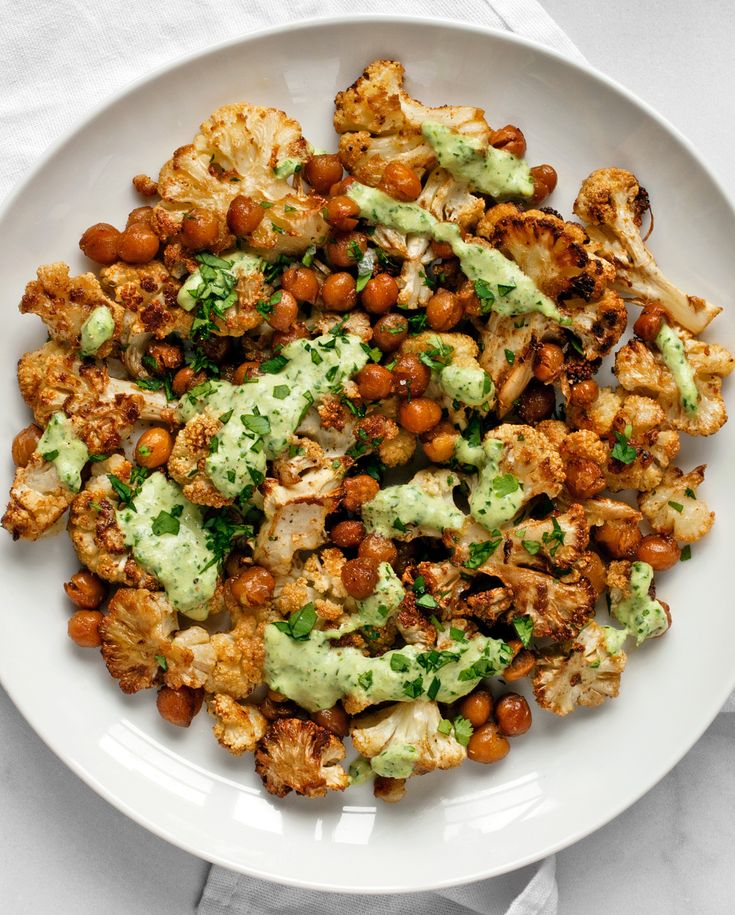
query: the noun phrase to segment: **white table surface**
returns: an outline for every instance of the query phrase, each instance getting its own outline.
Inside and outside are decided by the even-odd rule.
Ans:
[[[183,915],[194,911],[209,865],[153,836],[108,805],[64,767],[25,723],[4,692],[0,690],[0,911],[14,915],[66,915],[154,913],[158,915]],[[735,714],[719,717],[689,754],[686,779],[680,765],[667,778],[675,787],[676,804],[658,787],[609,825],[557,856],[561,915],[612,915],[641,912],[636,903],[643,883],[648,887],[647,897],[660,899],[660,906],[646,915],[724,915],[735,910]],[[735,28],[735,6],[728,0],[618,0],[615,4],[595,0],[541,0],[593,64],[647,100],[695,142],[730,193],[735,194],[732,145],[735,140],[735,60],[731,49]]]

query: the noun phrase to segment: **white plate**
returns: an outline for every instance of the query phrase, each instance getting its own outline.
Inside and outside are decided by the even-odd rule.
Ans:
[[[367,787],[317,801],[268,796],[253,771],[252,756],[234,760],[214,743],[205,713],[185,732],[169,727],[157,715],[152,691],[126,699],[110,679],[97,653],[77,650],[64,635],[69,608],[60,585],[77,565],[66,535],[31,546],[1,538],[4,602],[0,663],[3,683],[26,718],[53,750],[93,788],[128,815],[168,840],[211,861],[266,878],[323,889],[380,892],[415,890],[466,882],[511,870],[576,841],[622,811],[666,773],[699,737],[735,684],[729,633],[731,617],[729,585],[735,517],[726,506],[735,427],[727,427],[715,440],[686,443],[683,466],[706,460],[710,467],[704,492],[718,512],[718,522],[705,543],[693,547],[693,560],[659,577],[660,595],[671,603],[675,625],[666,637],[632,654],[618,699],[591,713],[580,712],[562,721],[538,709],[531,733],[515,741],[508,759],[493,767],[472,765],[410,781],[406,800],[394,807],[375,803]],[[243,100],[282,108],[301,121],[313,143],[333,149],[332,100],[375,56],[396,57],[407,66],[410,91],[427,103],[459,103],[485,106],[491,125],[518,124],[525,130],[531,162],[552,162],[561,180],[550,203],[568,215],[580,180],[595,168],[612,164],[632,169],[651,193],[657,221],[651,244],[661,263],[685,289],[727,306],[733,285],[731,249],[725,242],[735,236],[735,213],[691,146],[647,107],[604,77],[525,40],[468,26],[425,21],[355,20],[310,23],[254,35],[158,72],[114,99],[52,152],[10,202],[1,221],[0,267],[5,305],[2,347],[2,440],[7,444],[29,417],[16,389],[13,368],[20,353],[45,339],[41,323],[14,310],[38,263],[63,259],[84,270],[76,243],[83,228],[99,220],[120,224],[138,199],[129,187],[132,174],[155,173],[176,147],[190,141],[199,122],[222,103]],[[717,340],[735,346],[733,317],[726,312],[715,324]],[[9,459],[2,466],[4,492],[12,477]]]

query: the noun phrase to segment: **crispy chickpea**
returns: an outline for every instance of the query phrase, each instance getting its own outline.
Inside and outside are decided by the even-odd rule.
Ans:
[[[392,541],[374,532],[367,535],[358,548],[358,556],[362,558],[368,558],[373,560],[377,563],[385,562],[392,563],[397,559],[397,550]]]
[[[360,395],[364,400],[373,401],[386,398],[392,393],[394,380],[391,372],[383,366],[376,364],[368,364],[362,368],[356,377]]]
[[[586,458],[573,458],[565,464],[566,480],[566,487],[572,497],[578,499],[586,499],[591,498],[605,488],[605,478],[602,469],[593,460]]]
[[[551,165],[544,164],[530,169],[530,171],[534,186],[534,192],[532,196],[531,201],[534,205],[538,205],[544,200],[554,191],[558,179],[556,171]]]
[[[79,646],[85,648],[92,648],[99,647],[102,642],[99,627],[104,615],[100,611],[92,610],[78,610],[70,618],[67,625],[67,631],[70,638]]]
[[[354,520],[346,520],[338,523],[332,528],[330,536],[333,543],[342,548],[346,548],[357,547],[364,538],[366,533],[365,527],[362,522]]]
[[[242,605],[253,608],[266,604],[273,595],[275,587],[275,580],[271,572],[261,566],[251,566],[240,573],[231,583],[231,591],[236,600]]]
[[[134,209],[130,212],[127,218],[126,227],[138,223],[142,223],[147,225],[151,225],[151,220],[153,212],[153,208],[150,206],[142,206]]]
[[[76,606],[84,610],[97,610],[104,600],[106,595],[106,587],[100,578],[92,572],[86,569],[82,569],[71,577],[70,581],[64,584],[64,589],[67,595]]]
[[[633,560],[641,543],[642,537],[639,527],[635,524],[611,520],[593,529],[596,543],[604,548],[607,554],[614,559],[624,559]]]
[[[521,695],[514,693],[508,693],[496,700],[494,713],[497,724],[501,732],[506,736],[516,736],[526,733],[531,726],[532,716],[527,700]]]
[[[438,424],[441,419],[441,407],[434,401],[427,398],[416,398],[409,401],[402,401],[399,406],[398,417],[401,426],[409,432],[416,434],[425,433]]]
[[[658,334],[666,317],[666,313],[662,306],[655,304],[650,304],[645,306],[633,325],[634,332],[645,341],[652,343]]]
[[[43,431],[36,424],[31,424],[26,427],[17,433],[12,442],[12,457],[13,461],[17,467],[26,467],[35,451]]]
[[[140,264],[149,262],[155,257],[159,248],[159,241],[158,237],[149,226],[143,223],[134,223],[121,233],[118,243],[118,252],[121,259],[129,264]]]
[[[265,209],[255,200],[251,197],[246,195],[237,195],[230,203],[227,214],[227,224],[230,232],[239,237],[250,235],[257,229],[265,214]]]
[[[158,692],[156,702],[157,708],[161,716],[170,723],[180,727],[189,727],[193,719],[201,708],[203,700],[203,689],[193,689],[185,686],[175,689],[164,685]]]
[[[80,238],[79,247],[86,256],[97,263],[107,265],[114,263],[118,258],[118,247],[121,235],[118,229],[108,223],[97,223],[86,230]]]
[[[535,354],[533,372],[535,378],[542,383],[547,384],[554,381],[560,374],[564,365],[564,353],[560,347],[551,343],[543,343],[537,349]]]
[[[511,125],[506,126],[494,131],[490,138],[490,145],[495,148],[504,150],[519,158],[524,157],[526,150],[526,141],[523,133],[517,126]]]
[[[488,691],[484,689],[477,689],[461,700],[458,706],[458,710],[459,714],[468,720],[475,729],[480,727],[488,721],[493,710],[493,702],[492,697]]]
[[[312,714],[311,719],[318,725],[325,728],[339,737],[346,737],[349,732],[349,719],[343,708],[339,704],[330,708],[319,711]]]
[[[233,384],[243,384],[246,380],[255,376],[258,370],[258,363],[251,361],[240,363],[233,375]]]
[[[598,384],[592,379],[587,379],[572,386],[570,394],[570,402],[578,406],[589,406],[596,400],[599,392]]]
[[[431,371],[420,359],[417,355],[410,353],[399,356],[392,371],[396,393],[402,398],[421,397],[426,390],[431,379]]]
[[[447,332],[454,328],[462,319],[464,312],[462,304],[456,294],[444,289],[440,289],[432,295],[427,304],[426,309],[427,322],[432,329],[439,332]]]
[[[174,370],[180,368],[183,363],[184,358],[182,350],[179,346],[163,342],[155,341],[149,344],[146,349],[146,354],[154,361],[156,366],[155,370],[158,374],[162,374],[168,370]]]
[[[162,466],[167,463],[172,451],[174,442],[171,434],[167,429],[160,427],[154,427],[145,431],[139,438],[135,451],[135,458],[138,464],[148,469],[154,469]]]
[[[181,239],[184,246],[194,251],[199,251],[211,247],[216,241],[219,234],[219,226],[216,214],[212,210],[202,207],[195,207],[184,215],[181,226]]]
[[[359,556],[357,559],[349,560],[342,566],[341,573],[342,582],[349,595],[358,600],[365,600],[374,592],[378,579],[378,566],[373,560]]]
[[[329,225],[340,231],[349,232],[355,229],[357,225],[360,212],[360,206],[351,198],[344,195],[339,195],[330,198],[327,204],[325,218]]]
[[[224,336],[213,335],[202,341],[200,345],[202,350],[209,360],[219,365],[223,364],[227,359],[231,350],[232,338]]]
[[[281,281],[282,288],[292,294],[296,300],[302,302],[315,303],[319,292],[319,281],[315,271],[305,266],[297,265],[288,268],[283,274]]]
[[[344,490],[343,505],[348,511],[355,512],[359,510],[363,504],[372,500],[377,494],[380,488],[379,483],[371,476],[367,474],[361,474],[344,480]]]
[[[399,292],[398,286],[395,279],[387,273],[380,273],[368,280],[361,294],[361,302],[366,311],[372,314],[383,314],[389,311],[396,303]]]
[[[387,353],[393,352],[399,348],[408,335],[408,323],[406,318],[395,313],[385,315],[378,320],[373,329],[373,342],[382,352]]]
[[[306,180],[318,194],[327,194],[332,186],[342,178],[343,169],[338,155],[334,154],[319,154],[309,158],[304,167],[304,176]]]
[[[351,274],[344,272],[338,272],[328,276],[322,285],[322,298],[328,310],[340,312],[346,312],[351,310],[355,307],[357,299],[355,278]]]
[[[536,658],[532,653],[526,649],[521,649],[508,666],[504,670],[502,675],[505,682],[513,682],[529,675],[534,668],[536,663]]]
[[[185,366],[178,371],[174,376],[172,382],[172,388],[175,394],[180,397],[189,390],[199,384],[206,380],[206,374],[202,372],[195,372],[191,366]]]
[[[328,261],[334,267],[354,267],[360,260],[367,250],[367,238],[363,233],[355,232],[347,232],[340,234],[326,243],[325,250]]]
[[[508,754],[510,746],[507,740],[500,732],[496,724],[492,722],[488,722],[475,730],[469,741],[467,748],[468,757],[475,762],[486,764],[498,762]]]
[[[454,455],[455,447],[459,434],[451,423],[443,421],[421,437],[423,451],[429,460],[435,463],[448,463]]]
[[[336,196],[345,195],[350,186],[355,180],[352,176],[348,175],[331,186],[329,190],[329,196]]]
[[[431,249],[436,259],[447,259],[453,257],[453,250],[451,246],[448,242],[441,242],[434,240],[431,244]]]
[[[642,538],[637,550],[636,557],[639,561],[647,563],[656,571],[663,571],[669,569],[679,561],[681,551],[674,538],[666,534],[649,534]]]
[[[385,166],[378,188],[398,201],[408,202],[416,200],[421,192],[421,181],[413,169],[397,160],[392,160]]]
[[[551,416],[555,410],[556,400],[554,388],[534,380],[528,385],[519,398],[518,411],[524,422],[533,425]]]
[[[280,295],[277,293],[272,299],[271,310],[267,317],[267,322],[273,329],[282,332],[288,332],[295,322],[298,314],[298,305],[295,297],[289,292],[285,290],[280,290]]]

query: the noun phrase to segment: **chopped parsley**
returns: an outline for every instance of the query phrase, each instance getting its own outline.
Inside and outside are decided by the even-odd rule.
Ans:
[[[403,682],[403,693],[410,698],[418,698],[424,692],[423,679],[420,675],[415,680]]]
[[[373,681],[373,670],[369,670],[361,674],[358,678],[358,684],[361,688],[367,692],[371,688]]]
[[[499,498],[503,497],[517,491],[520,486],[519,480],[512,473],[505,473],[494,478],[492,482],[493,493]]]
[[[476,280],[474,283],[475,292],[480,301],[480,313],[485,314],[489,313],[495,301],[495,296],[487,283],[483,280]]]
[[[272,624],[279,630],[297,641],[303,641],[307,639],[317,620],[317,614],[313,603],[309,602],[305,606],[291,614],[287,621],[277,621]],[[372,682],[372,672],[370,672],[370,682]]]
[[[502,533],[497,529],[490,532],[494,539],[482,542],[477,542],[469,544],[469,556],[467,560],[464,564],[467,569],[477,569],[492,556],[495,551],[502,541]]]
[[[542,539],[545,544],[552,544],[549,550],[549,556],[554,557],[558,549],[565,541],[565,534],[558,522],[557,517],[552,517],[552,531],[548,531],[543,533]]]
[[[513,365],[515,361],[515,353],[512,351],[506,348],[504,351],[506,361],[509,365]]]
[[[615,432],[616,443],[612,450],[612,457],[624,464],[630,464],[634,462],[637,456],[637,449],[628,443],[632,434],[632,426],[628,423],[623,433]]]
[[[183,511],[183,504],[178,504],[173,506],[170,512],[161,511],[152,523],[152,533],[156,536],[160,536],[164,534],[169,534],[178,535],[180,528],[180,523],[179,519]]]
[[[524,549],[531,555],[536,555],[539,551],[541,547],[541,542],[533,540],[522,540],[521,543]]]
[[[668,501],[668,506],[677,512],[682,513],[684,506],[680,503],[673,501]]]
[[[277,355],[272,358],[263,362],[259,367],[261,372],[267,374],[279,374],[288,363],[288,359],[281,355]]]
[[[532,618],[528,615],[513,618],[513,625],[524,647],[527,647],[532,637],[534,625]]]
[[[168,667],[166,658],[162,655],[155,655],[154,658],[157,664],[162,671],[167,671]]]
[[[399,672],[404,672],[410,669],[410,664],[408,660],[404,655],[398,654],[391,654],[390,665],[392,671]]]
[[[191,329],[192,339],[199,340],[208,338],[217,327],[217,319],[224,318],[226,311],[237,303],[236,283],[237,279],[231,268],[232,264],[228,261],[206,252],[195,255],[199,264],[200,282],[197,286],[190,289],[189,293],[197,304]]]
[[[259,435],[265,435],[269,433],[271,428],[268,417],[252,414],[244,414],[239,417],[243,425],[246,429]]]
[[[453,724],[455,740],[463,746],[467,746],[474,730],[469,720],[461,716],[457,716],[454,720]]]
[[[691,546],[687,543],[681,550],[680,561],[687,561],[691,559]]]

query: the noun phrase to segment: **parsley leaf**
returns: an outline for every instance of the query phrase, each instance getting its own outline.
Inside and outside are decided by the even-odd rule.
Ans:
[[[684,506],[680,503],[673,501],[668,501],[668,506],[677,512],[682,513]]]
[[[513,365],[515,361],[515,353],[509,349],[505,349],[504,352],[506,360],[509,365]]]
[[[357,682],[360,687],[367,692],[371,688],[373,681],[373,670],[368,670],[359,676]]]
[[[629,441],[633,430],[629,424],[623,433],[615,432],[616,443],[613,448],[611,453],[613,458],[625,464],[630,464],[634,462],[637,456],[637,449],[629,444]]]
[[[469,720],[461,716],[457,716],[454,720],[453,724],[454,728],[454,735],[457,742],[464,746],[467,746],[474,731],[473,727]]]
[[[493,493],[499,498],[506,496],[518,490],[520,485],[519,481],[512,473],[505,473],[494,478],[492,482]]]
[[[692,555],[691,551],[691,547],[688,543],[681,549],[680,561],[686,561],[690,560]]]
[[[179,533],[180,525],[178,518],[174,513],[175,508],[180,508],[183,512],[183,505],[178,506],[174,506],[171,513],[161,511],[153,521],[151,529],[154,536],[160,536],[164,534],[171,534],[175,535]],[[180,517],[181,510],[177,513]]]
[[[424,692],[423,679],[420,675],[415,680],[403,682],[403,693],[410,698],[417,698]]]
[[[467,560],[464,564],[466,568],[473,569],[479,568],[495,551],[502,541],[502,536],[499,530],[495,530],[490,533],[495,539],[483,542],[469,544],[469,556]]]
[[[532,618],[528,615],[513,618],[513,625],[524,647],[528,645],[532,637],[534,624]]]
[[[267,374],[279,374],[288,362],[287,358],[281,355],[277,355],[272,358],[263,362],[259,367],[261,372]]]
[[[410,669],[410,664],[408,660],[404,655],[398,654],[391,654],[390,663],[391,670],[398,672],[404,672]]]
[[[495,296],[487,283],[483,280],[476,280],[474,283],[475,292],[480,300],[480,310],[481,314],[486,314],[491,311],[492,306],[495,301]]]
[[[310,602],[300,609],[291,614],[287,621],[277,621],[273,623],[275,627],[297,641],[303,641],[307,640],[317,620],[317,614],[313,604]]]
[[[271,429],[269,417],[251,414],[243,414],[240,418],[242,423],[245,428],[259,435],[265,435],[269,433]]]

